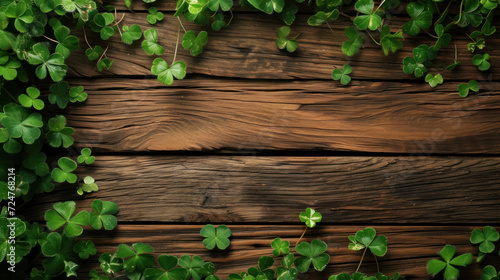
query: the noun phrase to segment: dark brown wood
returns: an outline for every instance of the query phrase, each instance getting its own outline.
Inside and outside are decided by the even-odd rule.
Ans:
[[[204,225],[184,225],[121,225],[113,232],[91,232],[85,235],[96,243],[99,254],[105,252],[114,252],[120,243],[130,244],[140,242],[147,243],[155,248],[155,255],[170,254],[179,257],[184,254],[201,256],[207,261],[212,261],[216,267],[216,275],[226,280],[229,273],[238,273],[256,265],[259,257],[273,254],[270,244],[273,239],[277,237],[290,241],[292,245],[296,243],[303,230],[303,226],[271,225],[235,225],[229,226],[232,232],[231,245],[226,251],[210,252],[204,248],[199,231]],[[403,273],[406,279],[428,279],[426,272],[426,263],[433,258],[440,258],[437,254],[445,244],[451,244],[456,246],[457,254],[470,253],[477,254],[477,247],[471,245],[468,239],[473,227],[463,226],[459,227],[445,226],[412,226],[389,227],[385,226],[375,226],[377,233],[386,236],[389,241],[387,256],[378,259],[381,271],[390,274],[397,272]],[[346,236],[353,235],[358,230],[364,229],[368,225],[352,226],[326,226],[320,224],[315,228],[306,233],[304,241],[310,241],[315,238],[321,239],[327,243],[331,260],[325,271],[319,273],[312,270],[302,276],[312,280],[327,279],[330,275],[346,272],[351,273],[355,271],[363,252],[347,250],[348,241]],[[463,279],[477,279],[481,272],[480,266],[475,261],[470,266],[462,270]],[[367,254],[360,271],[373,275],[377,272],[373,257]],[[98,266],[97,257],[93,257],[83,269],[87,271]],[[494,256],[489,260],[497,260]]]
[[[68,124],[76,129],[75,138],[80,145],[92,147],[100,151],[118,152],[123,151],[211,151],[226,150],[237,152],[258,152],[268,150],[314,150],[403,153],[422,155],[441,153],[481,153],[500,154],[500,96],[495,83],[481,83],[482,91],[465,99],[458,96],[455,82],[432,89],[426,84],[391,82],[364,82],[354,81],[349,87],[342,87],[327,81],[309,81],[295,82],[230,80],[197,78],[177,82],[175,87],[159,86],[156,80],[146,79],[122,79],[118,80],[100,79],[70,81],[76,85],[84,85],[90,97],[84,106],[75,106],[66,112]]]
[[[220,223],[299,223],[298,214],[307,207],[313,207],[324,214],[324,222],[337,224],[350,223],[393,223],[398,224],[429,223],[451,224],[458,223],[497,223],[500,211],[498,187],[500,183],[500,158],[384,157],[260,157],[218,156],[184,157],[162,156],[99,156],[94,167],[82,170],[80,176],[92,175],[100,187],[99,192],[81,198],[76,193],[74,187],[63,187],[39,200],[34,201],[26,214],[33,220],[44,220],[42,215],[55,201],[78,199],[78,209],[88,209],[95,198],[117,202],[120,209],[118,217],[121,222]]]
[[[413,48],[421,44],[434,45],[434,39],[427,36],[409,37],[405,39],[403,49],[396,54],[385,56],[380,48],[367,35],[362,53],[350,58],[341,53],[341,45],[347,38],[344,31],[346,26],[352,25],[347,18],[340,19],[332,26],[333,34],[326,26],[314,27],[306,25],[308,15],[300,15],[292,29],[292,36],[299,34],[299,50],[291,55],[276,48],[276,30],[283,25],[279,17],[263,14],[236,14],[229,28],[221,31],[210,31],[208,42],[202,54],[194,58],[180,46],[177,60],[185,61],[188,66],[188,78],[194,74],[199,74],[222,77],[253,79],[313,79],[330,80],[334,67],[341,67],[347,63],[353,67],[352,78],[360,80],[418,80],[402,72],[402,58],[410,56]],[[472,54],[467,51],[466,44],[471,41],[461,32],[449,47],[441,50],[435,64],[437,68],[430,69],[433,74],[441,73],[446,80],[485,80],[494,79],[495,69],[481,73],[472,63]],[[91,44],[109,45],[107,56],[115,61],[110,71],[104,71],[105,75],[151,75],[150,68],[155,57],[146,55],[142,50],[138,41],[131,46],[120,43],[120,37],[116,36],[105,42],[89,31],[89,40]],[[179,25],[176,19],[170,16],[154,27],[159,31],[159,43],[165,47],[166,51],[163,57],[168,63],[172,62]],[[86,47],[82,38],[82,48],[68,60],[70,76],[85,76],[92,77],[102,75],[97,70],[94,62],[89,62],[84,53]],[[144,30],[153,27],[146,22],[144,13],[127,14],[122,22],[126,25],[139,24]],[[453,72],[442,69],[453,62],[455,44],[457,45],[459,59],[463,64]],[[385,21],[396,29],[406,22],[396,16]],[[487,49],[491,57],[492,65],[499,65],[495,63],[500,54],[498,48]],[[497,38],[488,38],[488,45],[494,46],[500,44]],[[184,22],[186,28],[198,31],[200,28],[190,23]],[[332,88],[340,84],[332,82]]]

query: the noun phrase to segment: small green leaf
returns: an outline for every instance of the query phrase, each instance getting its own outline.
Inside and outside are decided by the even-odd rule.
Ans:
[[[142,36],[142,32],[141,27],[135,24],[130,27],[126,26],[126,25],[122,27],[123,31],[122,36],[121,34],[122,42],[123,42],[130,45],[131,44],[135,41],[140,39]]]
[[[321,213],[317,212],[314,209],[308,208],[307,207],[305,212],[301,212],[299,216],[300,220],[300,221],[305,223],[307,227],[312,228],[316,226],[316,223],[321,222],[322,218],[322,217]]]
[[[459,94],[462,97],[467,97],[470,91],[478,92],[479,91],[479,87],[478,83],[474,80],[470,80],[469,83],[463,83],[459,84],[458,88]]]
[[[434,76],[431,74],[427,74],[427,76],[425,78],[425,82],[429,83],[430,86],[434,88],[435,87],[439,84],[441,84],[443,83],[443,79],[442,75],[438,73]]]
[[[490,55],[486,53],[487,54],[481,55],[482,54],[477,54],[473,57],[472,61],[474,65],[478,67],[479,70],[484,71],[488,70],[490,67],[491,66],[488,60],[490,59]]]
[[[27,94],[22,94],[18,96],[19,101],[23,107],[27,107],[28,108],[32,107],[36,109],[37,110],[42,110],[44,107],[44,102],[37,98],[40,96],[40,92],[36,87],[32,86],[26,89]]]
[[[117,224],[117,220],[114,215],[118,212],[118,207],[116,203],[108,201],[102,201],[97,199],[92,202],[91,207],[94,210],[89,214],[90,224],[96,230],[100,229],[104,226],[105,230],[111,230],[115,228]]]
[[[70,237],[79,236],[83,231],[82,226],[88,225],[89,215],[87,211],[82,211],[78,213],[74,216],[72,216],[75,209],[75,204],[72,200],[67,202],[59,202],[54,204],[53,207],[55,209],[49,209],[45,214],[45,220],[47,221],[47,225],[51,230],[55,230],[64,225],[65,225],[63,232],[66,236]]]
[[[348,75],[351,73],[352,73],[352,69],[350,65],[344,63],[343,70],[341,70],[337,68],[334,69],[332,73],[332,79],[335,80],[340,80],[340,81],[342,85],[346,85],[350,83],[351,79],[352,78]]]
[[[203,244],[207,249],[212,250],[217,246],[220,250],[226,249],[230,244],[229,237],[231,236],[231,232],[229,228],[224,225],[220,225],[216,228],[211,224],[207,224],[200,232],[201,236],[204,237]]]
[[[77,166],[77,163],[71,159],[69,158],[63,157],[58,160],[58,164],[60,168],[54,168],[52,172],[52,178],[53,176],[55,182],[59,182],[61,183],[66,181],[67,182],[71,184],[75,183],[77,179],[77,176],[71,172],[75,170]]]
[[[298,42],[294,39],[289,39],[288,37],[291,31],[290,27],[286,26],[283,26],[278,29],[277,34],[277,38],[276,43],[279,49],[286,49],[289,53],[295,52],[298,46]]]
[[[81,151],[81,155],[79,157],[78,155],[77,161],[80,163],[92,164],[95,160],[95,157],[90,155],[92,153],[91,149],[87,148],[83,148]]]
[[[148,253],[154,252],[153,248],[147,244],[141,243],[136,243],[132,245],[132,248],[124,244],[120,244],[116,253],[116,256],[124,260],[123,264],[123,268],[128,272],[142,272],[146,269],[154,266],[154,256]]]
[[[290,252],[290,245],[289,241],[282,241],[281,238],[278,237],[271,242],[271,246],[273,249],[273,255],[277,257],[282,253],[286,255],[287,254]]]
[[[146,30],[144,33],[144,37],[145,39],[142,43],[142,49],[149,55],[154,55],[152,54],[160,55],[164,53],[165,49],[157,43],[158,35],[158,31],[154,28],[153,28]]]
[[[302,242],[295,247],[296,252],[302,256],[293,261],[299,272],[305,273],[308,271],[312,262],[314,268],[318,271],[324,270],[330,259],[330,256],[326,253],[327,247],[326,243],[318,239],[314,239],[310,244],[306,242]]]
[[[173,82],[174,78],[179,79],[184,79],[186,72],[187,67],[185,63],[181,61],[174,62],[169,68],[168,64],[161,58],[156,58],[153,62],[152,68],[151,70],[154,75],[158,75],[157,79],[162,83],[170,86]]]
[[[189,49],[192,56],[196,56],[202,53],[203,51],[203,46],[207,44],[208,41],[207,36],[207,32],[205,31],[201,31],[196,37],[194,31],[190,30],[190,31],[186,32],[184,36],[183,37],[182,45],[184,49]]]
[[[73,251],[82,259],[88,259],[91,255],[95,255],[97,252],[96,248],[94,243],[90,240],[84,241],[86,240],[81,240],[73,247]]]

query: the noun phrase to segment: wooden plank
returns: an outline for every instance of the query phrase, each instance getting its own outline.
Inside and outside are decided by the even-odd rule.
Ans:
[[[230,27],[222,31],[210,31],[208,42],[203,53],[197,57],[193,57],[180,46],[177,59],[188,63],[188,79],[197,74],[225,77],[252,79],[314,79],[331,80],[332,70],[347,63],[353,67],[352,78],[356,80],[417,80],[402,72],[402,61],[405,56],[410,56],[413,48],[423,43],[432,45],[436,42],[428,36],[409,37],[405,39],[403,49],[396,54],[384,56],[382,50],[366,36],[364,48],[360,54],[350,58],[341,53],[341,45],[347,38],[343,29],[350,24],[349,19],[341,18],[333,27],[333,33],[326,27],[314,27],[306,25],[308,15],[299,15],[292,34],[300,34],[299,39],[300,45],[297,53],[289,54],[276,48],[276,30],[284,24],[277,17],[260,14],[236,14]],[[472,54],[467,51],[466,44],[471,41],[461,31],[451,45],[439,52],[439,58],[435,62],[436,68],[431,69],[431,73],[441,72],[445,80],[467,80],[474,79],[487,80],[492,78],[495,70],[480,72],[472,63]],[[130,46],[123,44],[117,35],[105,43],[92,32],[87,32],[91,44],[109,45],[107,56],[115,61],[110,71],[104,71],[105,75],[151,75],[150,68],[155,57],[146,55],[142,50],[138,42]],[[166,53],[162,56],[169,64],[172,60],[178,31],[178,23],[171,15],[163,22],[155,26],[159,32],[159,43],[165,47]],[[70,68],[69,75],[90,77],[103,75],[96,69],[94,62],[89,62],[84,53],[86,47],[83,38],[81,49],[67,61]],[[144,13],[126,14],[123,25],[139,24],[144,30],[152,27],[146,22]],[[442,69],[453,62],[455,43],[458,48],[458,56],[463,65],[453,72]],[[497,60],[500,55],[500,49],[486,49],[491,56],[491,65],[498,65]],[[403,25],[406,20],[395,17],[384,22],[396,28]],[[498,38],[488,38],[488,46],[499,45]],[[187,29],[201,30],[200,28],[189,23],[185,23]]]
[[[69,81],[76,85],[84,85],[89,95],[87,103],[82,106],[73,106],[65,113],[70,125],[76,129],[75,138],[81,146],[90,146],[100,151],[208,151],[257,152],[269,150],[315,150],[402,153],[425,155],[440,153],[479,153],[500,154],[500,96],[497,83],[480,82],[481,92],[466,99],[459,97],[456,89],[457,83],[448,83],[432,91],[427,84],[405,82],[354,82],[348,87],[340,87],[331,82],[313,81],[290,82],[211,79],[198,78],[191,80],[178,81],[175,87],[157,86],[155,79],[121,79],[117,80],[101,79]]]
[[[31,220],[43,220],[43,214],[55,201],[78,200],[78,209],[90,209],[90,203],[95,199],[109,200],[118,203],[120,210],[118,217],[121,222],[218,223],[298,223],[298,214],[307,207],[313,207],[324,214],[324,222],[338,224],[389,223],[405,224],[424,223],[497,223],[500,212],[498,187],[500,183],[500,158],[436,157],[280,157],[224,156],[178,157],[172,156],[98,156],[95,166],[80,170],[80,176],[92,175],[100,187],[99,192],[81,197],[77,195],[74,186],[59,186],[56,191],[32,202],[24,214]]]
[[[131,244],[141,242],[151,245],[155,250],[155,255],[166,254],[172,254],[178,257],[185,254],[192,255],[199,255],[207,261],[212,261],[216,268],[216,274],[222,279],[227,279],[228,273],[238,273],[256,265],[259,257],[273,254],[269,243],[278,236],[295,244],[303,229],[303,226],[273,225],[231,225],[232,234],[231,245],[226,251],[216,252],[211,252],[205,249],[201,243],[202,239],[198,232],[204,225],[120,225],[116,230],[112,232],[112,236],[107,232],[86,231],[85,235],[96,243],[99,253],[116,251],[118,244],[123,243]],[[401,272],[407,280],[414,279],[429,279],[426,275],[426,262],[433,258],[438,258],[437,252],[446,244],[456,245],[457,254],[470,253],[477,254],[477,248],[469,243],[469,237],[473,227],[430,226],[374,226],[378,234],[385,235],[389,241],[387,256],[378,259],[381,271],[390,274]],[[319,224],[316,228],[307,232],[304,241],[310,241],[315,238],[323,239],[328,244],[328,253],[332,256],[330,262],[325,271],[321,272],[311,271],[301,276],[312,280],[327,279],[330,275],[346,272],[351,273],[355,271],[363,252],[352,251],[347,249],[348,241],[346,236],[355,234],[357,230],[364,229],[365,225],[361,226],[327,226]],[[475,261],[470,266],[462,270],[462,279],[479,279],[481,272],[480,265]],[[377,272],[373,257],[367,254],[360,271],[373,275]],[[87,271],[98,268],[97,256],[93,256],[82,269]],[[279,258],[274,261],[278,264]]]

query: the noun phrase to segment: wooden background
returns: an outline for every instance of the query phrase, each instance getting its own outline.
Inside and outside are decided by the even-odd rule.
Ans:
[[[326,271],[303,274],[300,279],[326,279],[329,275],[345,272],[354,273],[362,252],[349,251],[347,236],[370,225],[389,239],[389,252],[379,263],[385,274],[401,273],[408,279],[427,279],[426,264],[446,244],[456,245],[457,253],[478,252],[468,239],[472,229],[489,225],[499,225],[500,208],[498,187],[500,183],[500,94],[496,68],[481,74],[471,63],[471,55],[464,47],[469,41],[464,34],[457,34],[450,47],[442,50],[432,74],[442,73],[446,83],[432,90],[424,81],[402,73],[402,59],[421,43],[434,44],[430,37],[406,37],[402,51],[385,57],[379,47],[367,39],[360,54],[350,58],[343,55],[339,47],[346,40],[343,28],[350,21],[344,17],[333,24],[333,33],[325,26],[312,28],[306,24],[310,12],[298,15],[292,34],[300,34],[298,51],[292,55],[276,49],[275,32],[283,24],[277,17],[237,9],[230,27],[209,33],[209,40],[202,55],[194,57],[180,47],[178,57],[189,65],[186,79],[167,86],[161,85],[149,71],[154,57],[143,54],[139,42],[127,47],[116,36],[104,44],[94,36],[88,36],[91,44],[109,45],[108,56],[115,61],[111,69],[100,74],[84,54],[85,46],[69,59],[71,84],[84,86],[90,97],[84,106],[73,106],[65,111],[70,126],[76,128],[75,139],[78,147],[92,147],[97,159],[95,165],[79,169],[79,176],[94,176],[101,189],[98,193],[78,197],[73,186],[60,186],[43,200],[35,200],[27,216],[43,222],[42,213],[59,200],[77,200],[79,209],[88,209],[93,199],[111,200],[119,205],[119,226],[112,232],[85,231],[99,247],[99,253],[115,251],[119,243],[145,242],[153,246],[157,254],[197,254],[214,263],[221,279],[255,265],[259,256],[271,254],[270,243],[277,236],[295,242],[303,229],[297,215],[308,206],[323,213],[323,222],[306,234],[305,239],[321,238],[327,242],[332,259]],[[226,223],[233,231],[231,247],[225,252],[210,252],[203,248],[199,231],[205,223]],[[169,64],[172,59],[178,27],[169,2],[158,5],[167,17],[158,26],[160,43],[167,49],[163,57]],[[131,13],[119,7],[118,16],[126,12],[123,25],[139,24],[144,30],[151,27],[146,21],[147,7],[136,2]],[[348,62],[354,69],[350,86],[344,86],[331,80],[332,69]],[[482,91],[465,99],[458,96],[457,85],[471,79],[478,80]],[[486,41],[493,65],[500,65],[498,42],[497,38]],[[478,279],[482,268],[475,262],[463,271],[463,279]],[[453,43],[457,45],[462,64],[455,73],[443,69],[454,60]],[[360,270],[370,274],[376,273],[373,257],[368,256]],[[395,14],[387,23],[396,28],[408,20]],[[99,265],[95,255],[84,267],[84,272]],[[186,28],[200,30],[194,26],[185,22]]]

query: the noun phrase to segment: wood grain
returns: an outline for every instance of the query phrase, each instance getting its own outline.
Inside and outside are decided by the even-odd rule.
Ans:
[[[155,255],[166,254],[172,254],[178,257],[185,254],[202,256],[206,261],[212,261],[216,268],[216,275],[226,280],[229,273],[238,273],[256,265],[259,257],[273,254],[269,243],[278,236],[295,244],[303,229],[303,226],[273,225],[230,225],[232,232],[231,245],[226,251],[212,252],[205,249],[201,243],[202,239],[198,232],[204,225],[119,225],[117,229],[111,233],[88,231],[84,234],[95,242],[99,253],[116,251],[118,244],[123,243],[130,244],[140,242],[147,243],[155,248]],[[456,246],[457,254],[470,253],[477,254],[477,247],[471,245],[468,239],[473,227],[430,226],[405,226],[397,227],[375,226],[377,233],[386,236],[389,241],[387,256],[378,259],[381,271],[390,274],[401,272],[407,280],[414,279],[429,279],[426,275],[426,262],[433,258],[438,258],[437,252],[446,244],[452,244]],[[321,272],[311,271],[302,275],[301,279],[307,278],[312,280],[327,279],[329,275],[347,272],[353,274],[361,257],[362,252],[347,250],[348,241],[346,237],[367,226],[326,226],[321,224],[306,233],[304,241],[310,241],[315,238],[321,239],[327,243],[331,260],[325,271]],[[478,279],[481,272],[480,265],[475,262],[462,271],[463,279]],[[360,271],[370,274],[376,274],[376,268],[373,257],[367,254]],[[82,269],[87,271],[93,268],[98,268],[97,256],[93,256]],[[498,257],[492,256],[489,261],[496,261]],[[280,259],[276,258],[276,264]]]
[[[402,61],[404,57],[411,56],[412,49],[421,44],[433,45],[435,42],[428,36],[409,37],[405,39],[403,49],[396,54],[385,56],[380,48],[367,36],[361,53],[350,58],[344,55],[341,50],[341,45],[347,38],[344,30],[346,26],[352,25],[347,18],[339,19],[333,26],[333,33],[326,26],[318,27],[307,26],[308,15],[298,15],[297,24],[293,26],[292,36],[299,34],[299,49],[295,54],[289,54],[276,48],[276,30],[284,24],[277,16],[270,16],[263,14],[236,14],[229,27],[221,31],[209,31],[208,43],[199,57],[193,57],[180,46],[177,60],[185,61],[188,66],[188,80],[194,74],[199,74],[213,76],[252,79],[312,79],[331,80],[332,70],[347,63],[353,67],[352,78],[358,80],[418,80],[412,76],[402,73]],[[495,69],[485,72],[479,71],[472,63],[472,54],[467,51],[466,44],[470,42],[463,32],[459,32],[449,47],[441,50],[438,59],[434,62],[436,67],[429,70],[434,74],[440,72],[446,81],[478,79],[482,80],[495,79]],[[99,44],[109,48],[106,55],[115,61],[110,71],[105,71],[104,75],[151,75],[150,68],[155,57],[146,55],[142,50],[139,41],[130,46],[121,43],[120,37],[116,36],[105,42],[89,31],[89,40],[91,45]],[[155,26],[159,33],[159,43],[165,47],[166,51],[162,57],[169,63],[172,61],[179,25],[176,19],[168,15],[163,22]],[[82,39],[81,48],[67,61],[70,68],[69,75],[91,77],[100,76],[93,62],[89,62],[84,52],[87,47]],[[153,27],[146,22],[144,13],[126,14],[122,25],[138,24],[144,30]],[[443,69],[453,62],[455,43],[457,46],[459,59],[463,64],[453,72]],[[407,20],[395,16],[384,22],[399,30]],[[491,65],[498,65],[497,61],[500,54],[497,48],[484,49],[491,55]],[[499,45],[498,38],[488,38],[488,46]],[[186,29],[192,29],[198,32],[201,28],[185,22]]]
[[[481,82],[482,92],[464,99],[457,95],[455,82],[441,86],[432,91],[427,84],[404,82],[353,82],[349,87],[340,87],[331,82],[313,81],[253,81],[197,78],[190,80],[178,81],[175,87],[160,86],[152,79],[122,79],[118,80],[100,79],[69,81],[75,85],[84,85],[89,95],[87,103],[82,106],[73,106],[65,112],[69,126],[76,128],[75,139],[80,145],[93,147],[97,151],[115,152],[134,151],[225,151],[253,153],[270,150],[308,150],[401,153],[424,155],[449,153],[460,154],[473,153],[500,154],[500,97],[497,83]]]
[[[56,191],[32,202],[24,214],[32,220],[43,220],[43,214],[55,202],[63,200],[78,200],[78,209],[89,209],[91,202],[95,199],[114,201],[120,206],[118,218],[120,222],[205,223],[299,223],[298,214],[307,207],[313,207],[324,214],[324,222],[336,224],[391,223],[399,225],[421,223],[457,224],[468,223],[480,224],[497,223],[500,212],[498,187],[500,183],[500,158],[420,157],[284,157],[220,156],[183,157],[165,156],[98,156],[95,166],[80,171],[81,178],[87,175],[93,176],[100,187],[99,192],[81,197],[77,195],[74,186],[59,186]]]

